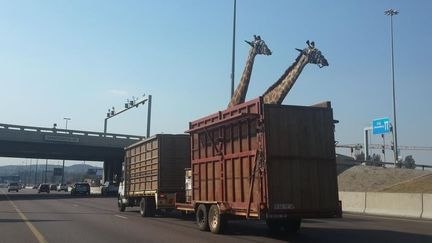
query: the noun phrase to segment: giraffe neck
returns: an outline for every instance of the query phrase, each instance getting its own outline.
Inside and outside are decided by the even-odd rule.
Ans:
[[[234,93],[228,106],[228,108],[232,107],[239,104],[244,103],[249,84],[254,62],[254,60],[257,54],[254,48],[252,47],[249,52],[249,53],[243,73],[240,81]]]
[[[275,83],[264,93],[263,98],[265,104],[281,104],[284,99],[294,84],[301,73],[303,69],[308,63],[308,57],[300,52],[300,54],[295,61]]]

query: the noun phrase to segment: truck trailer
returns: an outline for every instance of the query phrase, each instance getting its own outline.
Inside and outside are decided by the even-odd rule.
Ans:
[[[176,201],[184,201],[184,169],[190,165],[190,140],[188,134],[158,134],[125,148],[125,159],[123,165],[123,179],[119,186],[118,203],[118,207],[120,211],[124,211],[128,207],[140,206],[140,213],[143,217],[154,216],[158,210],[174,210]]]
[[[182,145],[175,145],[175,149],[165,149],[159,145],[150,158],[164,158],[164,153],[175,150],[181,159],[171,159],[168,166],[162,166],[165,162],[142,163],[150,157],[145,156],[154,144],[159,144],[160,135],[126,148],[124,196],[119,195],[119,209],[124,211],[124,206],[140,206],[142,216],[153,216],[156,209],[174,208],[185,213],[194,213],[199,230],[221,233],[229,219],[252,219],[265,220],[269,228],[274,231],[285,230],[292,233],[299,229],[303,218],[329,218],[342,216],[341,204],[338,197],[333,114],[330,101],[311,106],[301,106],[266,104],[259,98],[213,114],[189,123],[188,135],[182,135]],[[174,203],[159,204],[161,192],[167,198],[176,198]],[[161,181],[168,179],[172,182],[168,191]]]

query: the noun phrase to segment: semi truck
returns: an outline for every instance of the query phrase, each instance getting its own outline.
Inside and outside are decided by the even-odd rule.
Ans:
[[[301,106],[265,104],[261,97],[191,122],[190,122],[187,136],[183,136],[190,146],[182,145],[175,150],[190,149],[182,155],[189,161],[170,162],[179,166],[159,168],[158,177],[168,174],[176,177],[176,184],[169,197],[175,199],[175,204],[169,204],[169,208],[188,213],[194,213],[199,230],[222,233],[228,219],[252,219],[265,220],[271,231],[284,230],[288,232],[298,231],[303,218],[326,218],[342,216],[341,203],[338,197],[333,114],[330,101],[311,106]],[[145,190],[137,194],[130,179],[137,175],[132,166],[134,160],[131,156],[137,144],[126,148],[125,185],[124,199],[128,200],[128,205],[140,205],[141,211],[146,211],[145,205],[150,203],[153,211],[163,207],[158,205],[159,196],[153,187],[148,186],[153,194],[146,194]],[[146,202],[145,196],[150,195],[152,202]],[[120,211],[125,203],[119,199]],[[164,154],[161,148],[159,156]],[[157,176],[151,181],[157,181]]]

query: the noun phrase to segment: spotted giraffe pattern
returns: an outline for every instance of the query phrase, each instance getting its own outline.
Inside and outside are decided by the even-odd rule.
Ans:
[[[309,63],[316,64],[321,68],[329,65],[326,59],[321,53],[321,51],[316,48],[314,42],[306,41],[308,47],[302,50],[297,49],[300,53],[293,64],[287,69],[284,73],[263,95],[263,100],[265,104],[281,104],[301,73],[304,67]]]
[[[256,55],[272,55],[271,50],[267,46],[260,36],[254,35],[254,40],[250,42],[246,41],[251,47],[241,79],[228,105],[228,108],[232,107],[239,104],[244,103],[249,84],[254,62]]]

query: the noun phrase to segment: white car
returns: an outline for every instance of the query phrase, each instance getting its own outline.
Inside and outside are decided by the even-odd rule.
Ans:
[[[101,187],[101,193],[103,196],[106,195],[117,195],[119,189],[117,185],[112,182],[106,181]]]
[[[19,184],[15,182],[11,182],[10,184],[9,182],[8,188],[8,192],[13,191],[14,191],[18,192],[20,188]]]
[[[68,190],[68,186],[65,184],[58,184],[57,187],[57,191],[63,191],[67,192]]]

